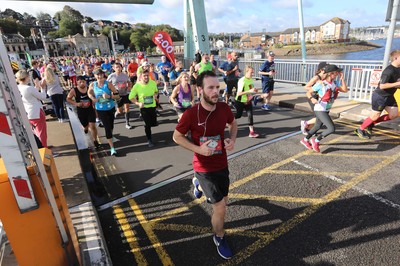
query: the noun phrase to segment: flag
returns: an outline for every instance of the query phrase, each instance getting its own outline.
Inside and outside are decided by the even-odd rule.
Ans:
[[[31,63],[32,59],[29,53],[25,51],[26,57],[28,61],[30,67],[32,67]]]
[[[163,31],[159,31],[154,34],[152,40],[169,60],[174,66],[175,64],[174,47],[170,35],[166,32]]]

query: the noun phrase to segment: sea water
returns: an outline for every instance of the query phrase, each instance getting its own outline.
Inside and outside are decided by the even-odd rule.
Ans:
[[[377,40],[373,40],[369,42],[371,42],[380,45],[381,47],[369,50],[362,51],[352,52],[337,54],[315,55],[307,55],[306,58],[309,59],[342,60],[383,60],[384,58],[385,49],[386,43],[386,39],[381,39]],[[392,43],[391,50],[400,49],[400,38],[394,38]],[[301,56],[292,56],[293,59],[297,58],[301,58]],[[288,56],[284,58],[289,58]]]

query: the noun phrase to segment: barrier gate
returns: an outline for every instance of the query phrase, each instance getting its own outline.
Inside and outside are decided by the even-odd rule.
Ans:
[[[53,180],[51,184],[42,158],[53,158],[50,150],[44,151],[40,154],[34,138],[14,76],[3,40],[0,33],[0,153],[1,157],[0,164],[0,219],[15,254],[20,265],[69,265],[78,254],[71,254],[66,247],[71,245],[70,236],[66,229],[65,223],[66,215],[61,210],[66,207],[60,204],[60,200],[56,201],[53,190],[56,185]],[[52,261],[53,253],[57,249],[62,255]],[[34,232],[38,230],[43,230],[43,224],[49,224],[48,231]],[[47,247],[48,243],[52,243],[53,246]],[[48,258],[42,255],[48,253]],[[51,161],[46,163],[50,167]],[[49,220],[53,221],[50,226]],[[36,241],[36,245],[31,241]],[[25,235],[21,236],[22,231]],[[57,241],[58,245],[54,246]],[[38,258],[42,259],[38,262]]]

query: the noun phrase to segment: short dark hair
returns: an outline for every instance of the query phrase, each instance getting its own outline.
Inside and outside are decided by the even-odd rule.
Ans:
[[[200,74],[199,75],[196,80],[196,86],[201,87],[203,88],[204,86],[204,78],[209,77],[217,77],[217,75],[212,71],[209,70],[205,71]]]

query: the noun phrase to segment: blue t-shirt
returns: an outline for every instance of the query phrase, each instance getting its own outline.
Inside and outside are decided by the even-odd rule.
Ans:
[[[260,67],[259,71],[266,72],[270,72],[271,70],[275,70],[275,66],[274,61],[270,62],[267,59]],[[262,75],[262,80],[268,80],[273,78],[273,76],[266,75]]]
[[[171,69],[173,67],[171,63],[168,61],[164,62],[159,62],[157,65],[157,69],[160,71],[162,75],[168,75],[168,71],[169,72],[168,68]]]
[[[109,73],[111,73],[112,69],[112,67],[111,63],[103,63],[101,66],[101,68],[105,71]]]
[[[221,64],[220,68],[226,71],[229,71],[235,68],[238,64],[238,62],[236,61],[225,61],[225,62]],[[234,80],[238,79],[238,77],[236,73],[235,73],[236,71],[227,75],[226,78],[228,80]]]

